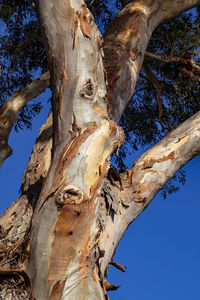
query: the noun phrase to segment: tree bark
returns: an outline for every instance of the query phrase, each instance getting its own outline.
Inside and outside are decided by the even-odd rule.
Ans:
[[[195,115],[166,136],[162,141],[141,156],[135,163],[132,169],[121,175],[109,164],[110,156],[124,141],[123,131],[117,124],[126,106],[134,88],[150,36],[157,25],[167,19],[198,3],[198,1],[136,1],[127,5],[119,14],[105,37],[103,48],[105,53],[104,60],[108,83],[106,88],[106,83],[103,64],[102,39],[91,14],[81,0],[62,1],[40,0],[38,4],[40,19],[48,56],[51,80],[53,117],[50,114],[39,135],[22,182],[22,197],[7,210],[1,219],[1,225],[6,245],[14,238],[16,225],[10,224],[21,222],[21,231],[16,235],[17,242],[23,237],[24,244],[19,242],[21,249],[28,256],[17,260],[14,273],[18,267],[20,276],[26,281],[21,272],[23,270],[30,280],[27,285],[31,288],[32,297],[36,299],[107,299],[106,289],[103,279],[107,268],[119,241],[130,223],[139,215],[168,180],[186,163],[200,152],[200,113]],[[13,268],[11,264],[13,250],[8,261],[2,260],[5,272]],[[25,212],[17,215],[15,220],[7,221],[20,206],[25,207]],[[23,215],[27,216],[24,220]]]
[[[136,0],[138,1],[131,2],[122,9],[116,17],[109,30],[105,33],[103,47],[105,56],[104,61],[104,65],[107,73],[108,107],[109,116],[118,123],[122,114],[126,107],[135,87],[137,80],[143,61],[146,48],[153,32],[159,24],[179,14],[184,11],[189,9],[198,4],[200,0],[184,0],[180,1],[176,0],[159,1],[149,0]]]
[[[102,53],[101,46],[102,40],[91,14],[87,9],[83,1],[61,1],[55,5],[53,1],[39,1],[39,7],[41,22],[46,40],[46,48],[48,52],[51,78],[53,117],[53,136],[52,163],[38,200],[32,221],[30,252],[30,258],[26,268],[32,284],[35,299],[68,299],[79,298],[104,299],[104,292],[100,284],[104,278],[99,278],[99,270],[97,266],[98,257],[97,240],[100,231],[96,222],[99,203],[97,196],[109,165],[109,158],[117,146],[121,145],[123,141],[123,133],[114,121],[109,120],[106,105],[106,90],[102,60]]]

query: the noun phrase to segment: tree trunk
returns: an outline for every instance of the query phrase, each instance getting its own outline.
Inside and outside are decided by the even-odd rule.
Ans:
[[[195,115],[169,134],[159,143],[141,156],[135,163],[132,169],[121,175],[109,163],[111,154],[124,143],[123,130],[117,125],[132,93],[143,61],[144,52],[153,31],[159,23],[198,3],[198,1],[167,1],[136,1],[127,5],[116,18],[106,35],[102,46],[102,38],[94,22],[93,17],[81,0],[62,1],[42,0],[38,3],[40,19],[48,56],[52,91],[52,111],[42,128],[37,140],[22,182],[22,196],[5,212],[0,221],[2,236],[1,273],[3,277],[11,273],[24,281],[23,289],[28,291],[24,298],[29,296],[38,299],[108,299],[103,279],[109,263],[120,240],[129,225],[144,209],[163,185],[185,164],[200,152],[200,113]],[[107,87],[102,58],[105,51],[104,64],[107,74]],[[17,280],[15,292],[19,300],[19,283]],[[13,266],[12,262],[18,250],[19,254]],[[14,252],[11,244],[15,243]],[[9,260],[4,260],[6,254]]]

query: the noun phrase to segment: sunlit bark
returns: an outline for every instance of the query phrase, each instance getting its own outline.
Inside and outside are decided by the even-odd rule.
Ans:
[[[31,280],[35,297],[41,299],[73,298],[104,299],[104,292],[100,284],[102,280],[99,276],[99,270],[97,266],[99,254],[97,241],[100,229],[96,223],[96,215],[99,204],[97,196],[109,165],[109,157],[115,149],[123,143],[123,132],[113,121],[109,120],[107,112],[106,90],[102,60],[101,38],[91,14],[82,1],[61,1],[56,4],[56,9],[52,10],[53,1],[40,1],[39,7],[41,22],[46,41],[46,48],[48,52],[51,78],[53,117],[53,136],[52,163],[36,206],[32,222],[30,250],[30,259],[27,267],[27,271]]]
[[[135,87],[137,80],[143,61],[146,48],[153,32],[160,23],[179,14],[184,11],[189,9],[198,4],[199,0],[181,0],[183,1],[175,0],[160,1],[150,0],[137,0],[128,4],[119,12],[108,31],[105,34],[103,47],[105,56],[104,63],[106,70],[108,83],[107,87],[108,91],[108,110],[110,117],[118,123],[122,114],[126,107]]]

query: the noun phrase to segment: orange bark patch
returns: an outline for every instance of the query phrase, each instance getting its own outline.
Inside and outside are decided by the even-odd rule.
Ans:
[[[155,162],[156,163],[162,162],[168,160],[174,160],[175,156],[174,158],[174,151],[170,153],[170,154],[159,159],[155,159],[151,158],[150,160],[145,160],[144,162],[144,166],[143,164],[142,170],[150,168],[152,168]]]
[[[59,282],[59,280],[65,280],[68,266],[74,261],[76,256],[78,256],[78,252],[85,247],[88,242],[89,238],[89,228],[93,219],[90,214],[93,214],[94,208],[89,206],[88,200],[84,200],[83,202],[77,205],[72,204],[64,206],[59,212],[57,220],[55,225],[53,229],[53,239],[51,252],[51,256],[49,260],[49,270],[47,278],[47,282],[51,285],[51,283],[56,281]],[[64,285],[60,286],[57,282],[57,286],[55,286],[55,291],[60,291]]]
[[[78,150],[79,149],[81,144],[95,131],[98,127],[96,123],[94,123],[92,127],[87,128],[82,134],[73,140],[71,146],[67,145],[63,151],[60,159],[56,169],[56,174],[64,173],[63,172],[63,170],[66,169],[77,154]]]
[[[95,199],[99,191],[99,189],[102,183],[102,181],[105,176],[106,175],[109,163],[110,162],[106,161],[103,166],[102,168],[102,165],[99,169],[99,176],[95,183],[91,186],[90,193],[91,199]]]
[[[108,115],[110,116],[112,113],[112,105],[109,103],[107,106]],[[110,99],[111,97],[110,95],[110,97],[108,96]]]
[[[91,26],[88,19],[88,11],[86,7],[86,5],[82,5],[82,9],[83,8],[81,15],[80,13],[80,24],[81,30],[84,36],[85,36],[91,39],[92,41],[92,35]]]
[[[128,170],[129,186],[130,185],[132,184],[132,178],[133,170]]]
[[[129,55],[132,61],[135,61],[139,55],[140,56],[141,56],[141,52],[137,50],[139,49],[135,48],[129,51]]]
[[[104,108],[96,104],[93,106],[94,111],[100,116],[103,118],[106,114],[107,113]]]
[[[88,247],[90,241],[90,237],[91,236],[87,235],[84,241],[83,246],[81,249],[81,255],[79,259],[80,276],[80,280],[82,281],[86,276],[89,268],[90,268],[91,258]]]
[[[60,157],[61,157],[58,163],[56,170],[55,178],[53,186],[44,198],[45,199],[43,203],[45,203],[48,197],[64,184],[66,185],[66,178],[64,178],[64,173],[69,165],[76,156],[78,152],[80,145],[87,139],[89,135],[93,133],[98,127],[95,122],[94,127],[87,128],[81,135],[74,139],[71,143],[71,145],[68,144],[64,149]]]
[[[49,299],[52,300],[60,300],[60,298],[61,298],[65,283],[66,280],[62,281],[57,281],[54,285]]]

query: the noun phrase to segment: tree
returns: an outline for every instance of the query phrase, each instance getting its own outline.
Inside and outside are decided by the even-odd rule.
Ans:
[[[170,114],[166,115],[166,109],[160,93],[170,88],[170,79],[167,86],[153,72],[156,67],[149,59],[155,59],[163,64],[167,62],[175,63],[172,68],[180,69],[183,75],[192,80],[193,87],[198,79],[199,61],[189,52],[181,56],[176,55],[177,46],[167,56],[145,52],[153,31],[160,24],[197,5],[200,1],[194,0],[172,1],[134,1],[129,3],[121,1],[124,6],[106,31],[103,39],[96,26],[92,15],[83,1],[57,1],[38,1],[38,10],[49,67],[52,96],[52,112],[42,127],[22,181],[21,196],[1,217],[1,235],[2,239],[1,272],[7,278],[22,278],[21,297],[41,299],[107,299],[106,289],[108,285],[104,279],[108,265],[120,240],[130,223],[145,209],[156,194],[176,173],[184,165],[199,153],[199,111],[181,124],[179,120],[185,119],[197,111],[198,100],[192,102],[193,107],[183,116],[175,118],[173,114],[181,109],[177,99],[177,111],[167,105]],[[117,124],[121,118],[126,132],[134,121],[129,120],[135,106],[129,104],[142,64],[143,68],[141,76],[149,84],[153,85],[158,107],[157,111],[161,140],[138,159],[130,170],[119,173],[110,163],[110,157],[124,142],[124,132]],[[47,72],[29,85],[15,94],[2,105],[0,116],[1,140],[0,154],[1,163],[12,153],[8,143],[9,134],[17,119],[18,113],[30,99],[44,91],[49,84],[49,73]],[[170,118],[180,125],[163,137],[165,132],[176,126],[171,126]],[[15,297],[20,298],[19,281],[16,283]],[[173,89],[178,94],[177,87],[171,84]],[[28,123],[22,112],[21,119]],[[154,131],[150,133],[154,136],[157,128],[153,126]],[[93,12],[92,1],[88,4]],[[129,110],[121,117],[127,106]],[[19,48],[25,48],[23,42]],[[143,121],[140,115],[139,122]],[[22,6],[27,4],[22,1]]]

